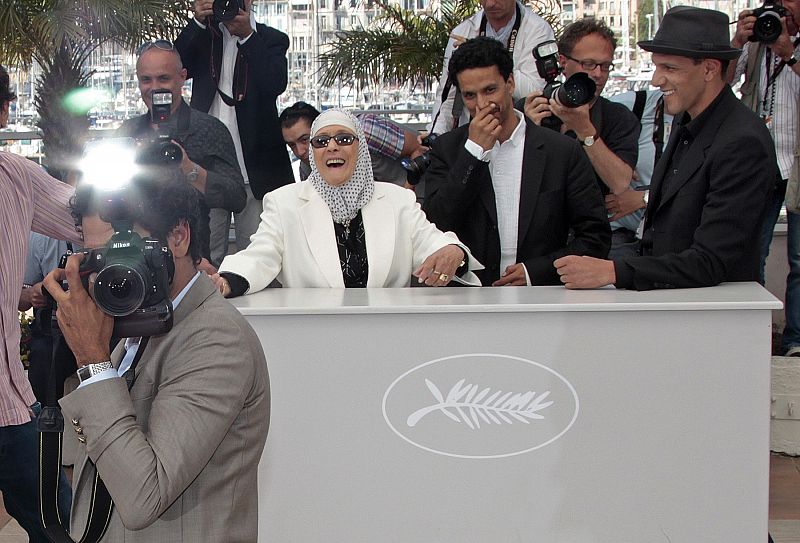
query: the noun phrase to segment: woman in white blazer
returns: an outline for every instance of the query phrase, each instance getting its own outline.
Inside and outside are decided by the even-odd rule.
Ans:
[[[409,287],[412,275],[421,283],[431,286],[444,286],[454,280],[464,284],[481,285],[471,270],[483,268],[453,233],[440,231],[428,221],[415,199],[413,192],[389,183],[375,183],[366,141],[357,119],[347,111],[329,110],[317,117],[311,128],[311,174],[306,181],[276,189],[265,196],[261,224],[245,250],[225,257],[214,280],[225,297],[260,291],[276,279],[285,287]]]

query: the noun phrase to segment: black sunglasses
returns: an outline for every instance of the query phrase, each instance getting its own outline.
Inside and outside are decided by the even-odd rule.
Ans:
[[[136,53],[137,56],[141,56],[145,52],[153,48],[168,51],[172,51],[176,49],[173,43],[167,40],[159,39],[160,40],[155,40],[144,43],[137,48]]]
[[[311,146],[318,149],[327,147],[332,138],[339,146],[350,146],[358,139],[354,134],[343,133],[332,136],[322,135],[324,136],[317,136],[310,139]]]

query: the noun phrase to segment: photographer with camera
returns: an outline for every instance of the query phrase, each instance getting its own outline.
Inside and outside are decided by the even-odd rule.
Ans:
[[[439,136],[433,144],[430,165],[423,178],[426,188],[423,207],[429,219],[440,229],[453,231],[486,267],[476,272],[484,286],[559,284],[552,261],[566,254],[606,256],[610,245],[610,230],[601,194],[588,159],[575,141],[556,132],[536,125],[513,107],[513,94],[515,85],[512,57],[502,44],[490,38],[480,37],[464,42],[454,53],[449,65],[449,75],[456,84],[472,117],[471,123]]]
[[[738,81],[744,73],[745,81],[741,88],[742,102],[763,118],[772,136],[780,170],[780,179],[776,183],[773,197],[766,210],[761,238],[761,283],[765,281],[765,266],[775,226],[785,201],[787,213],[787,255],[790,271],[786,282],[785,323],[781,346],[787,356],[800,356],[800,62],[799,44],[800,0],[787,0],[782,3],[767,1],[756,10],[744,10],[739,14],[732,46],[744,49],[737,62],[729,67],[729,82]]]
[[[161,169],[157,178],[147,172],[110,191],[84,181],[77,189],[71,209],[83,230],[86,252],[69,256],[63,266],[49,274],[43,283],[56,302],[58,324],[78,363],[79,387],[60,400],[64,416],[80,443],[73,480],[72,534],[81,534],[90,511],[95,511],[96,473],[114,502],[103,541],[151,542],[156,541],[255,541],[257,536],[257,467],[267,435],[270,407],[267,367],[260,341],[246,320],[218,294],[211,280],[195,268],[201,257],[194,232],[199,222],[199,195],[175,169]],[[127,338],[109,353],[111,336]],[[167,308],[168,320],[160,319],[161,308]]]
[[[613,66],[614,53],[617,43],[613,32],[604,22],[591,18],[576,21],[565,28],[558,41],[558,59],[568,83],[576,74],[585,73],[595,84],[595,92],[592,100],[582,105],[564,102],[539,92],[530,93],[525,100],[524,109],[526,115],[537,125],[546,125],[577,139],[581,144],[595,171],[598,183],[603,193],[619,194],[629,189],[637,160],[640,125],[635,116],[624,106],[613,103],[601,95]]]
[[[125,121],[116,134],[145,141],[145,146],[156,147],[155,157],[163,155],[166,162],[178,157],[177,163],[187,182],[200,194],[201,218],[195,233],[202,257],[211,260],[209,235],[209,208],[220,208],[239,213],[244,207],[247,198],[233,143],[229,131],[218,119],[189,107],[182,98],[182,89],[188,75],[182,64],[180,55],[171,42],[162,39],[143,44],[139,49],[136,70],[141,97],[148,109],[148,113]],[[173,149],[170,154],[157,152],[171,140],[177,147],[178,153]]]
[[[286,88],[288,79],[286,54],[290,40],[285,33],[255,21],[251,0],[194,0],[193,15],[175,42],[192,83],[191,107],[217,118],[228,128],[233,140],[239,168],[245,183],[247,202],[243,210],[234,214],[236,249],[243,250],[259,225],[263,197],[268,192],[294,181],[288,154],[281,138],[276,101]],[[211,259],[217,266],[227,253],[231,215],[229,210],[220,208],[211,210]]]

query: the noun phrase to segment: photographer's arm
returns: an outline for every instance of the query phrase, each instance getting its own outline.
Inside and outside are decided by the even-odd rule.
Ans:
[[[60,401],[66,417],[80,421],[88,455],[95,464],[114,501],[115,508],[126,528],[133,530],[145,528],[157,520],[201,473],[224,439],[239,413],[253,381],[252,355],[236,322],[220,318],[220,314],[195,311],[191,329],[170,347],[162,347],[160,354],[171,357],[163,366],[160,382],[151,405],[146,432],[137,420],[133,403],[123,378],[108,379],[74,391]],[[131,481],[136,481],[136,491],[131,491]],[[151,343],[150,349],[160,348]]]
[[[245,206],[247,198],[232,139],[228,130],[220,121],[214,120],[197,132],[203,141],[191,146],[187,145],[187,158],[200,166],[197,178],[192,184],[204,194],[206,203],[209,208],[221,208],[236,213],[240,212]],[[206,145],[202,142],[214,142],[214,145]]]
[[[237,45],[248,61],[249,74],[255,83],[260,95],[276,97],[285,92],[288,82],[288,67],[286,55],[289,45],[289,40],[287,35],[273,28],[262,25],[258,27],[256,32],[250,35],[245,43]]]
[[[195,74],[201,70],[201,65],[207,66],[211,53],[211,44],[210,35],[205,26],[201,26],[204,20],[198,20],[198,1],[195,4],[195,18],[189,21],[174,41],[174,45],[181,57],[182,62],[188,73],[188,78],[193,78]],[[203,0],[206,1],[211,5],[211,0]]]
[[[600,136],[590,117],[590,105],[586,105],[575,108],[562,107],[553,100],[550,100],[550,110],[563,121],[566,130],[572,130],[576,133],[578,141],[583,142],[586,138],[594,136],[594,143],[590,146],[583,147],[596,173],[613,194],[624,192],[629,187],[633,174],[633,168],[614,153]],[[634,134],[619,134],[618,139],[629,136],[638,149],[638,132]],[[595,107],[602,107],[598,103]],[[609,118],[604,122],[611,122]]]

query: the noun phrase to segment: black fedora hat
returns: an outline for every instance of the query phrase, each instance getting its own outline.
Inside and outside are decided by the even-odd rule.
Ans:
[[[670,9],[665,13],[654,39],[638,42],[638,46],[646,51],[671,55],[675,55],[693,58],[711,58],[725,60],[732,60],[739,56],[742,50],[734,48],[730,45],[729,20],[727,15],[718,11],[685,6],[677,6]]]

